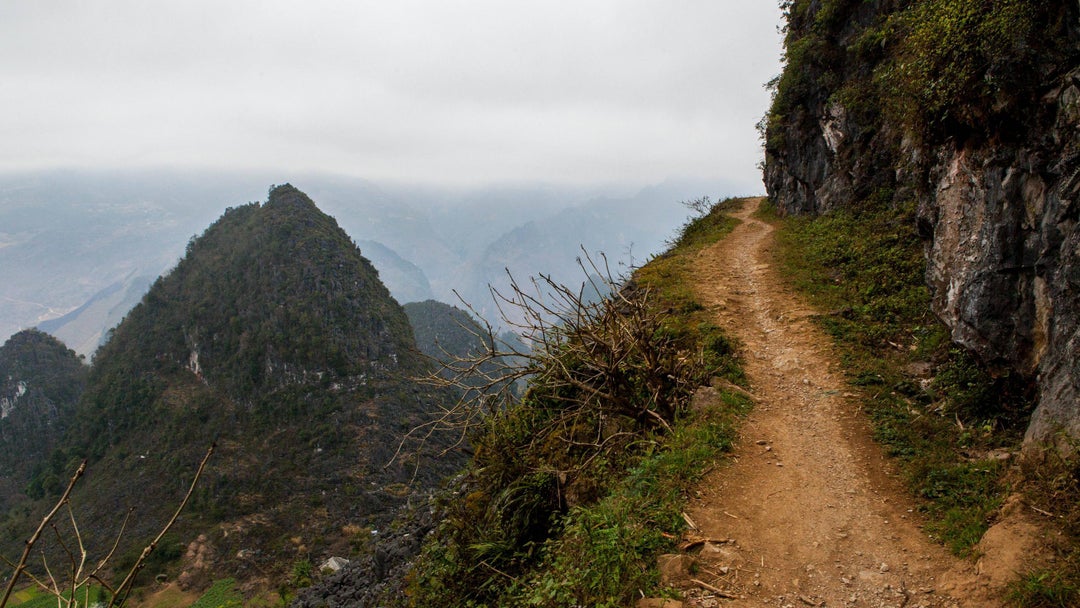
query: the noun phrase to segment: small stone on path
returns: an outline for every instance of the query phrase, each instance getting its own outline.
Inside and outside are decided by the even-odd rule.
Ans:
[[[636,608],[684,608],[684,603],[677,600],[666,598],[641,598],[636,604]]]

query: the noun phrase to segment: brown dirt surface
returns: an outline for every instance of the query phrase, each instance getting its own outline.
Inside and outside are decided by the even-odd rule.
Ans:
[[[190,606],[199,598],[200,594],[195,592],[182,590],[175,584],[167,584],[154,589],[145,598],[135,601],[129,601],[126,605],[131,605],[135,607],[160,608],[180,608]]]
[[[743,222],[719,243],[702,251],[693,271],[699,298],[721,325],[743,343],[746,370],[757,405],[746,421],[729,465],[717,469],[703,481],[686,515],[696,527],[687,536],[711,540],[685,549],[694,555],[694,563],[680,573],[669,573],[668,580],[683,589],[686,606],[853,607],[939,607],[1000,606],[977,574],[975,562],[957,559],[925,535],[914,503],[871,435],[856,394],[845,379],[831,341],[812,321],[813,310],[785,284],[772,265],[773,226],[752,216],[761,199],[754,199],[734,214]]]

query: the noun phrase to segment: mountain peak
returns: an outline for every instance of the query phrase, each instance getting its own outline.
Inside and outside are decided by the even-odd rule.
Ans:
[[[195,368],[204,380],[233,394],[245,394],[251,390],[274,390],[309,375],[351,376],[369,373],[372,366],[379,369],[410,368],[413,341],[405,314],[391,297],[372,266],[333,218],[320,211],[311,199],[291,185],[274,186],[266,203],[232,208],[189,245],[187,254],[170,274],[157,281],[142,303],[129,314],[131,322],[117,328],[112,343],[102,348],[102,356],[138,343],[146,361],[171,360],[181,367]]]
[[[322,214],[314,202],[304,193],[287,182],[286,184],[272,186],[268,194],[268,199],[263,208],[278,210]]]
[[[175,478],[183,467],[194,465],[211,441],[220,446],[178,535],[189,539],[210,529],[204,526],[258,516],[264,523],[227,538],[207,533],[222,559],[205,567],[216,575],[254,576],[250,562],[230,556],[255,546],[260,568],[277,568],[296,559],[291,547],[273,543],[282,537],[335,538],[343,525],[383,525],[398,505],[457,466],[453,457],[419,472],[399,461],[390,464],[405,434],[450,397],[411,386],[408,377],[426,372],[406,316],[352,240],[301,191],[288,185],[273,187],[266,203],[231,207],[188,246],[187,253],[171,272],[159,278],[95,356],[91,377],[61,455],[50,459],[50,467],[88,456],[97,480],[79,490],[77,498],[101,526],[87,532],[97,538],[110,536],[110,514],[127,505],[140,504],[156,517],[178,500]],[[46,491],[53,491],[65,471],[51,468],[39,477]],[[150,532],[143,518],[128,525],[132,539]]]

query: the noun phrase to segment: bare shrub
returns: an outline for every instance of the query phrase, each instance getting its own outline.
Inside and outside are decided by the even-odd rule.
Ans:
[[[88,563],[88,552],[84,545],[82,534],[70,503],[70,495],[87,470],[85,461],[78,467],[61,496],[26,542],[20,559],[16,562],[1,558],[11,569],[11,574],[0,600],[0,608],[6,607],[18,582],[25,578],[40,589],[56,598],[59,608],[84,608],[91,605],[90,590],[92,585],[98,585],[109,594],[104,604],[106,608],[121,606],[127,599],[137,575],[145,565],[147,559],[172,527],[187,504],[215,448],[212,444],[200,463],[186,494],[171,517],[151,542],[145,546],[136,561],[119,581],[105,579],[105,574],[118,548],[131,511],[125,515],[120,531],[109,551],[95,563]],[[29,570],[28,561],[46,530],[51,530],[58,546],[67,561],[63,570],[51,565],[43,552],[41,554],[43,574],[35,574]],[[57,520],[62,518],[65,511],[71,529],[63,534],[60,530]]]
[[[704,196],[695,199],[680,201],[681,205],[692,211],[694,215],[691,219],[697,219],[705,216],[712,212],[715,207],[709,196]]]
[[[577,260],[587,280],[575,289],[542,274],[524,285],[510,274],[510,292],[490,291],[502,318],[522,340],[515,343],[499,336],[489,321],[471,332],[485,348],[465,356],[445,353],[440,369],[418,380],[426,384],[455,389],[460,397],[425,424],[412,430],[409,437],[423,440],[438,432],[457,431],[457,447],[467,440],[470,433],[492,415],[506,410],[520,399],[515,389],[528,379],[530,396],[556,403],[561,411],[549,424],[578,429],[571,435],[580,436],[580,423],[587,419],[594,428],[594,448],[605,442],[604,421],[616,418],[629,419],[642,428],[669,429],[679,407],[695,386],[699,359],[674,343],[678,340],[663,326],[666,313],[655,306],[649,289],[621,282],[612,276],[604,256],[599,264],[586,253]],[[610,295],[595,302],[588,296],[598,293]],[[468,302],[462,303],[479,318]]]

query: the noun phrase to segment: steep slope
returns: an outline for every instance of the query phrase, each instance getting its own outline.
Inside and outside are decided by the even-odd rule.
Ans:
[[[88,369],[76,354],[53,337],[35,330],[24,330],[12,336],[0,349],[0,514],[25,499],[23,492],[35,468],[41,466],[53,448],[57,446],[71,423],[76,403],[85,387]]]
[[[707,317],[683,280],[696,252],[731,229],[733,223],[718,208],[704,231],[698,222],[678,239],[685,247],[645,266],[616,298],[578,306],[575,298],[559,309],[528,361],[529,381],[519,400],[481,399],[473,403],[492,415],[474,421],[471,463],[437,504],[434,521],[419,518],[413,523],[425,538],[418,558],[405,569],[400,562],[417,550],[416,535],[391,537],[378,559],[350,565],[292,605],[313,608],[331,606],[630,606],[643,594],[660,588],[655,566],[657,553],[672,550],[687,520],[684,516],[685,489],[707,471],[732,441],[734,417],[750,405],[744,390],[731,387],[742,378],[732,343]],[[703,407],[689,405],[692,391],[712,377],[720,388],[707,390],[719,402]]]
[[[455,467],[453,457],[418,468],[401,460],[387,467],[404,436],[442,396],[415,389],[406,378],[423,372],[406,316],[346,234],[305,195],[287,184],[272,189],[266,202],[232,208],[187,247],[186,255],[171,273],[158,279],[97,354],[88,387],[78,411],[78,431],[69,435],[61,463],[90,456],[93,478],[76,497],[95,526],[91,531],[99,539],[115,532],[118,512],[129,505],[140,505],[139,516],[128,528],[130,538],[142,540],[176,502],[200,454],[215,440],[220,448],[176,537],[198,556],[197,565],[183,561],[182,582],[197,582],[223,574],[270,583],[265,577],[288,568],[297,560],[347,553],[356,530],[388,521],[393,509]]]
[[[426,356],[440,360],[449,355],[464,357],[479,352],[483,347],[480,337],[482,329],[476,321],[466,312],[456,307],[433,300],[427,300],[420,302],[405,303],[404,308],[414,332],[418,348]]]
[[[1076,229],[1078,213],[1080,62],[1080,10],[1075,3],[1010,0],[976,4],[949,0],[895,1],[799,0],[787,4],[786,69],[776,83],[776,96],[766,120],[765,178],[770,197],[786,213],[826,213],[836,208],[911,207],[924,243],[933,311],[950,327],[952,340],[972,351],[994,374],[1020,376],[1037,387],[1039,397],[1026,437],[1029,442],[1053,441],[1059,432],[1080,438],[1080,366],[1074,356],[1080,346],[1080,233]]]
[[[133,274],[111,284],[94,294],[84,303],[65,315],[39,323],[36,328],[71,343],[74,351],[81,353],[92,354],[104,343],[107,329],[115,326],[123,319],[127,312],[139,302],[156,277],[152,276]]]
[[[365,257],[378,269],[380,278],[398,302],[412,302],[425,300],[433,298],[431,287],[427,277],[421,269],[411,262],[403,258],[390,248],[376,241],[368,240],[362,240],[357,243],[360,247]]]

